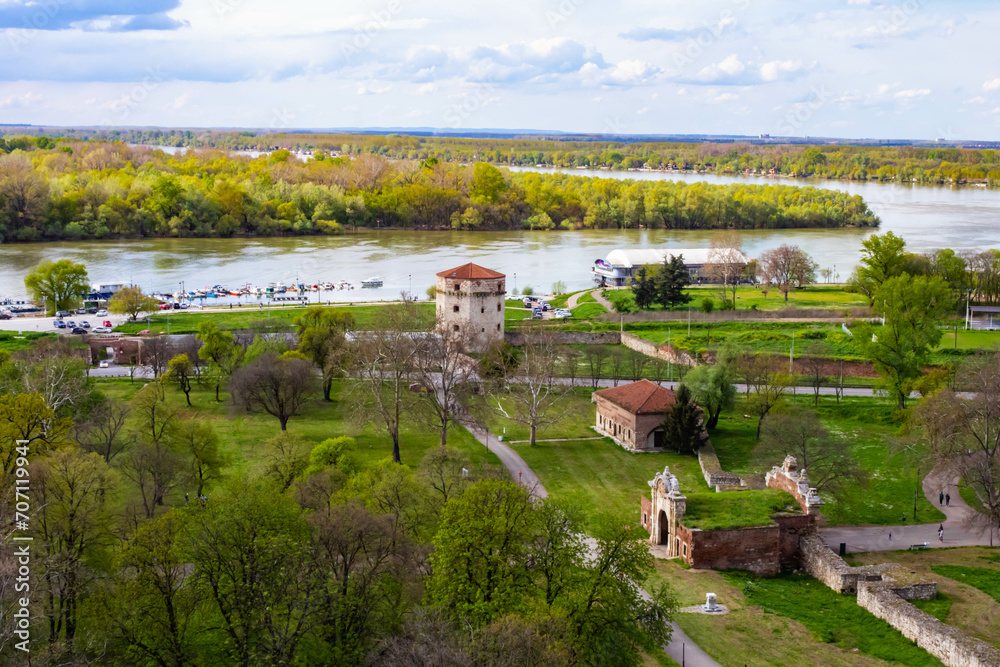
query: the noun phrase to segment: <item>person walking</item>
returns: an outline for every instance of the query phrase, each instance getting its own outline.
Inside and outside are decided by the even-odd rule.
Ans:
[[[950,506],[950,494],[946,494],[945,497],[945,504],[946,506]]]
[[[938,533],[939,541],[943,542],[943,524],[939,526]]]
[[[943,505],[945,495],[943,491],[942,490],[939,494],[939,505]]]

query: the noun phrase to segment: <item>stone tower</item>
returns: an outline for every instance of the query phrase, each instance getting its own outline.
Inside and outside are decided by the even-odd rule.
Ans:
[[[505,274],[469,263],[437,274],[436,317],[438,327],[465,334],[469,337],[469,350],[479,352],[484,351],[495,342],[503,340],[504,332]]]

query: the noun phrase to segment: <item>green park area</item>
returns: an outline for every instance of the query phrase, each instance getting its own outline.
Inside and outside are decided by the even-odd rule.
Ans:
[[[831,311],[830,318],[842,317],[844,311],[852,309],[864,309],[868,306],[864,295],[846,290],[842,285],[813,284],[789,291],[787,302],[783,294],[773,287],[765,294],[760,288],[747,285],[738,286],[736,292],[736,310],[750,310],[773,311],[788,309],[825,309]],[[713,309],[721,309],[723,299],[732,301],[733,291],[731,287],[724,292],[720,285],[693,285],[684,290],[685,294],[691,297],[690,306],[694,309],[700,309],[704,299],[713,300]],[[631,289],[608,289],[603,292],[605,297],[619,308],[623,303],[626,310],[630,312],[636,310],[634,297]],[[650,312],[663,311],[663,306],[654,305],[649,308]]]

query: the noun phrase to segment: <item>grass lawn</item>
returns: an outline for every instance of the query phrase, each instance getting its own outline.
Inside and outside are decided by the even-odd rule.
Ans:
[[[683,522],[686,527],[705,530],[775,525],[772,516],[778,512],[801,514],[800,507],[789,493],[774,488],[758,491],[737,491],[727,492],[685,493],[687,500]]]
[[[780,310],[784,308],[826,308],[836,311],[852,308],[867,307],[867,299],[861,294],[848,292],[840,285],[809,285],[799,290],[790,291],[787,303],[783,295],[775,289],[770,290],[766,297],[760,290],[750,286],[742,285],[737,288],[737,308],[741,310],[750,309],[754,306],[759,310]],[[690,286],[685,292],[692,297],[692,307],[699,308],[703,297],[713,299],[717,308],[721,306],[722,294],[720,285]],[[629,302],[634,306],[634,298],[630,289],[605,290],[605,297],[616,305],[622,302]],[[726,299],[732,299],[732,288],[726,290]],[[658,305],[651,310],[662,310]]]
[[[116,332],[132,334],[148,328],[151,333],[167,333],[169,319],[169,330],[171,334],[186,334],[197,333],[198,327],[206,318],[211,318],[222,329],[245,329],[255,322],[265,320],[276,320],[284,323],[291,327],[295,319],[302,315],[305,309],[297,307],[285,308],[259,309],[252,306],[240,309],[192,311],[174,311],[167,315],[164,311],[150,316],[148,326],[146,319],[125,323],[115,328]],[[340,311],[346,311],[353,315],[356,321],[355,328],[362,329],[369,326],[378,310],[385,306],[371,305],[352,306],[337,305],[328,307]],[[417,307],[421,316],[426,317],[429,324],[434,319],[435,303],[418,303]]]
[[[1000,331],[994,331],[962,330],[960,325],[957,334],[957,346],[955,340],[956,336],[954,330],[945,330],[938,347],[939,350],[959,348],[957,349],[992,349],[1000,343]]]
[[[580,304],[571,311],[574,319],[591,319],[607,313],[607,309],[603,305],[594,302]]]
[[[928,472],[928,453],[924,444],[908,449],[896,450],[890,446],[890,437],[899,430],[892,418],[893,408],[889,402],[882,398],[843,397],[839,409],[833,396],[821,396],[818,412],[828,431],[853,443],[852,451],[869,475],[870,481],[867,487],[838,500],[826,493],[822,494],[827,503],[820,511],[833,525],[896,525],[904,514],[912,523],[914,490],[919,488],[916,483]],[[717,427],[710,435],[723,469],[735,473],[762,473],[781,462],[756,464],[752,453],[756,445],[756,419],[743,419],[744,409],[738,400],[736,408],[721,418]],[[945,517],[920,491],[917,498],[917,523],[929,523],[943,521]],[[812,396],[799,394],[795,399],[788,397],[786,401],[794,400],[800,405],[812,407]]]
[[[0,333],[0,351],[11,353],[23,351],[32,348],[37,340],[45,338],[55,338],[57,334],[49,332],[24,332],[22,335],[15,332],[5,331]]]
[[[759,578],[746,573],[732,571],[723,574],[727,580],[742,590],[749,604],[759,606],[765,611],[798,621],[806,627],[816,640],[849,650],[857,648],[859,652],[879,659],[912,667],[936,666],[943,664],[923,649],[916,646],[885,621],[877,618],[858,605],[854,597],[840,595],[819,581],[807,576],[797,575],[783,575],[769,579]]]
[[[890,562],[898,563],[930,580],[938,582],[938,598],[927,602],[914,602],[917,606],[943,621],[995,646],[1000,646],[1000,604],[997,599],[1000,593],[1000,548],[974,547],[936,549],[916,552],[909,551],[874,552],[848,555],[849,563],[857,565]]]
[[[192,392],[192,408],[187,407],[182,393],[171,385],[167,392],[167,399],[180,413],[182,418],[195,418],[212,424],[219,436],[221,448],[232,458],[231,472],[249,472],[253,470],[267,440],[281,434],[278,420],[265,413],[247,413],[234,407],[225,393],[223,403],[216,403],[213,390],[196,386]],[[352,384],[346,381],[338,381],[334,383],[332,404],[319,399],[310,402],[302,414],[290,419],[287,432],[313,445],[327,438],[348,435],[357,440],[355,455],[362,466],[392,455],[391,441],[386,433],[375,425],[359,425],[348,413]],[[416,467],[427,450],[439,443],[437,430],[422,424],[406,424],[401,434],[401,458],[404,464]],[[462,427],[453,425],[449,432],[449,444],[465,452],[473,463],[499,464],[499,460]],[[97,381],[97,388],[105,394],[124,400],[130,400],[144,384],[139,381],[134,383],[118,378]],[[183,497],[183,488],[175,492],[176,500]]]
[[[597,302],[592,292],[593,291],[588,291],[580,297],[577,301],[578,304],[591,303]]]
[[[694,642],[725,667],[799,667],[806,665],[813,667],[867,667],[884,666],[888,663],[855,650],[820,640],[801,622],[757,606],[723,573],[711,570],[686,569],[676,560],[657,560],[655,580],[664,580],[672,586],[682,607],[705,603],[705,592],[716,592],[719,601],[731,610],[729,614],[720,616],[686,613],[675,614],[675,621]],[[807,594],[802,604],[815,604]]]

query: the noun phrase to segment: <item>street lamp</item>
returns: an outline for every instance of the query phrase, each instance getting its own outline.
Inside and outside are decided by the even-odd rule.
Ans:
[[[413,298],[412,291],[412,274],[408,274],[409,282],[408,294],[408,298],[411,299]]]

